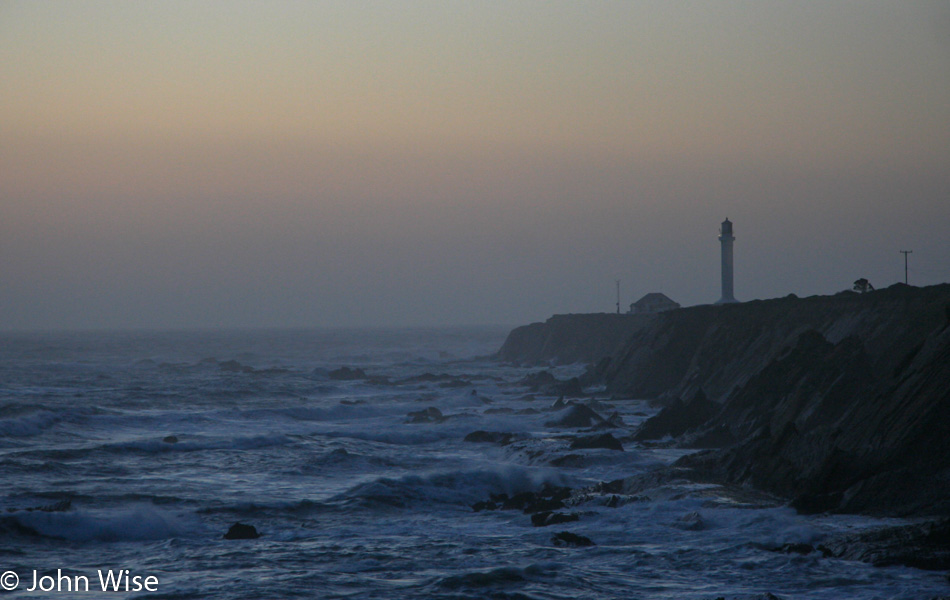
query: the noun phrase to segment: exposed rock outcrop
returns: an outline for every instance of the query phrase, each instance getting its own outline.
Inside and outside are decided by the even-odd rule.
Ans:
[[[551,537],[555,546],[564,547],[586,547],[595,546],[594,542],[585,536],[580,535],[569,532],[560,532]]]
[[[583,314],[573,315],[555,315],[543,323],[537,323],[517,328],[511,332],[496,357],[500,360],[522,364],[545,364],[596,363],[617,353],[629,339],[631,335],[652,323],[655,315]]]
[[[401,384],[434,383],[446,388],[458,388],[471,387],[472,382],[464,377],[444,373],[440,374],[427,373],[406,378],[397,382]],[[366,378],[364,373],[361,378]],[[356,369],[361,373],[363,371]]]
[[[556,379],[549,371],[541,371],[527,375],[518,383],[527,387],[529,390],[544,395],[577,398],[584,395],[583,388],[580,379],[576,377],[563,381]]]
[[[223,535],[223,539],[233,540],[238,539],[256,539],[260,537],[260,535],[254,526],[237,522],[229,528],[228,532]]]
[[[536,527],[541,527],[577,521],[579,520],[579,516],[575,513],[543,512],[539,512],[531,515],[531,523]]]
[[[913,354],[913,358],[894,357],[898,368],[876,368],[863,343],[853,336],[834,345],[813,333],[805,333],[794,348],[757,374],[728,399],[714,420],[725,424],[740,442],[729,448],[686,457],[678,465],[693,468],[701,477],[753,485],[794,499],[793,505],[802,512],[846,511],[905,515],[950,513],[950,328],[938,327]]]
[[[368,378],[367,374],[361,369],[344,366],[328,372],[328,376],[331,380],[344,381],[364,380]]]
[[[463,441],[477,443],[490,443],[504,446],[510,444],[513,438],[513,434],[504,432],[490,432],[482,430],[478,430],[466,435]]]
[[[218,367],[222,372],[235,373],[252,373],[255,371],[252,367],[243,364],[235,360],[230,360],[218,363]]]
[[[707,398],[701,388],[688,403],[677,398],[653,417],[644,422],[633,438],[638,441],[662,439],[667,436],[677,437],[687,432],[698,428],[705,424],[720,411],[721,407]]]
[[[475,512],[486,510],[520,510],[526,514],[539,513],[543,512],[549,514],[553,511],[566,507],[564,501],[570,497],[572,492],[571,488],[546,485],[539,490],[523,492],[510,496],[506,494],[492,494],[488,500],[475,503],[472,507]]]
[[[615,334],[627,336],[610,357],[606,362],[598,351],[585,353],[590,362],[602,361],[596,370],[614,396],[658,399],[668,406],[636,432],[638,441],[670,437],[683,447],[715,448],[682,458],[675,466],[678,473],[696,479],[751,486],[790,498],[797,509],[808,512],[839,511],[902,515],[950,515],[950,284],[917,289],[902,284],[860,295],[851,292],[801,299],[793,297],[731,305],[694,307],[661,313]],[[547,360],[566,363],[585,354],[577,337],[601,335],[601,323],[583,316],[561,316],[527,332],[512,332],[503,354],[511,361]],[[592,426],[565,423],[566,410],[552,426]],[[556,340],[567,340],[563,355],[557,355]]]
[[[595,435],[578,437],[570,445],[570,450],[581,449],[607,449],[619,451],[623,451],[622,443],[618,440],[610,433],[603,433]]]
[[[605,376],[610,392],[630,397],[647,398],[692,398],[700,388],[713,401],[722,402],[737,386],[741,386],[794,344],[802,333],[813,329],[833,345],[852,335],[862,342],[874,370],[891,370],[935,328],[947,322],[944,307],[950,300],[950,285],[915,288],[897,284],[886,289],[864,294],[845,292],[832,296],[818,296],[801,299],[793,297],[726,305],[699,306],[657,314],[653,325],[636,330],[613,358]]]
[[[425,409],[417,411],[412,411],[407,414],[407,423],[411,423],[415,424],[420,423],[442,423],[446,418],[438,408],[434,407],[429,407]]]
[[[605,419],[596,413],[593,409],[581,404],[570,404],[564,409],[557,419],[551,421],[545,424],[550,427],[579,428],[587,428],[604,423]]]
[[[671,525],[676,528],[688,531],[700,531],[706,529],[707,526],[705,521],[700,513],[696,511],[691,511],[675,520]]]
[[[870,530],[854,534],[840,536],[825,542],[816,548],[826,556],[868,562],[878,566],[888,566],[898,564],[922,569],[944,571],[950,569],[950,520],[944,520]]]

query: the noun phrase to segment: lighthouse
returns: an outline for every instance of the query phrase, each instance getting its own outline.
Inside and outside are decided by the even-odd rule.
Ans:
[[[735,239],[733,234],[732,223],[727,217],[721,225],[719,239],[721,246],[721,279],[722,295],[716,304],[736,303],[737,301],[734,296],[733,285],[733,243]]]

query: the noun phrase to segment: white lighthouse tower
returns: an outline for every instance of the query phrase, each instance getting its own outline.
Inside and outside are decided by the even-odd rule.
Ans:
[[[733,285],[733,243],[735,239],[733,233],[732,224],[727,217],[721,225],[719,239],[721,243],[721,279],[722,295],[716,304],[736,303],[737,301],[734,296]]]

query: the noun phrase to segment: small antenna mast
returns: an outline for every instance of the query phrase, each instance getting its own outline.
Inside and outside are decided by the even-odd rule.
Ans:
[[[616,306],[617,314],[620,314],[620,281],[618,278],[616,281],[616,291],[617,299]]]
[[[900,253],[904,254],[905,262],[905,285],[908,284],[908,254],[913,253],[913,250],[899,250]]]

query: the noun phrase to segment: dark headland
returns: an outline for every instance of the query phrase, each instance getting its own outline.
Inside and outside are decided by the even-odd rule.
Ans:
[[[580,383],[599,387],[615,398],[651,399],[665,408],[633,434],[638,441],[703,449],[681,459],[671,467],[680,476],[705,481],[749,486],[784,497],[800,512],[838,512],[911,517],[950,517],[950,284],[921,288],[899,284],[879,291],[799,298],[794,296],[739,304],[698,306],[650,315],[581,314],[556,316],[512,331],[497,356],[502,361],[542,365],[583,362],[591,365]]]

